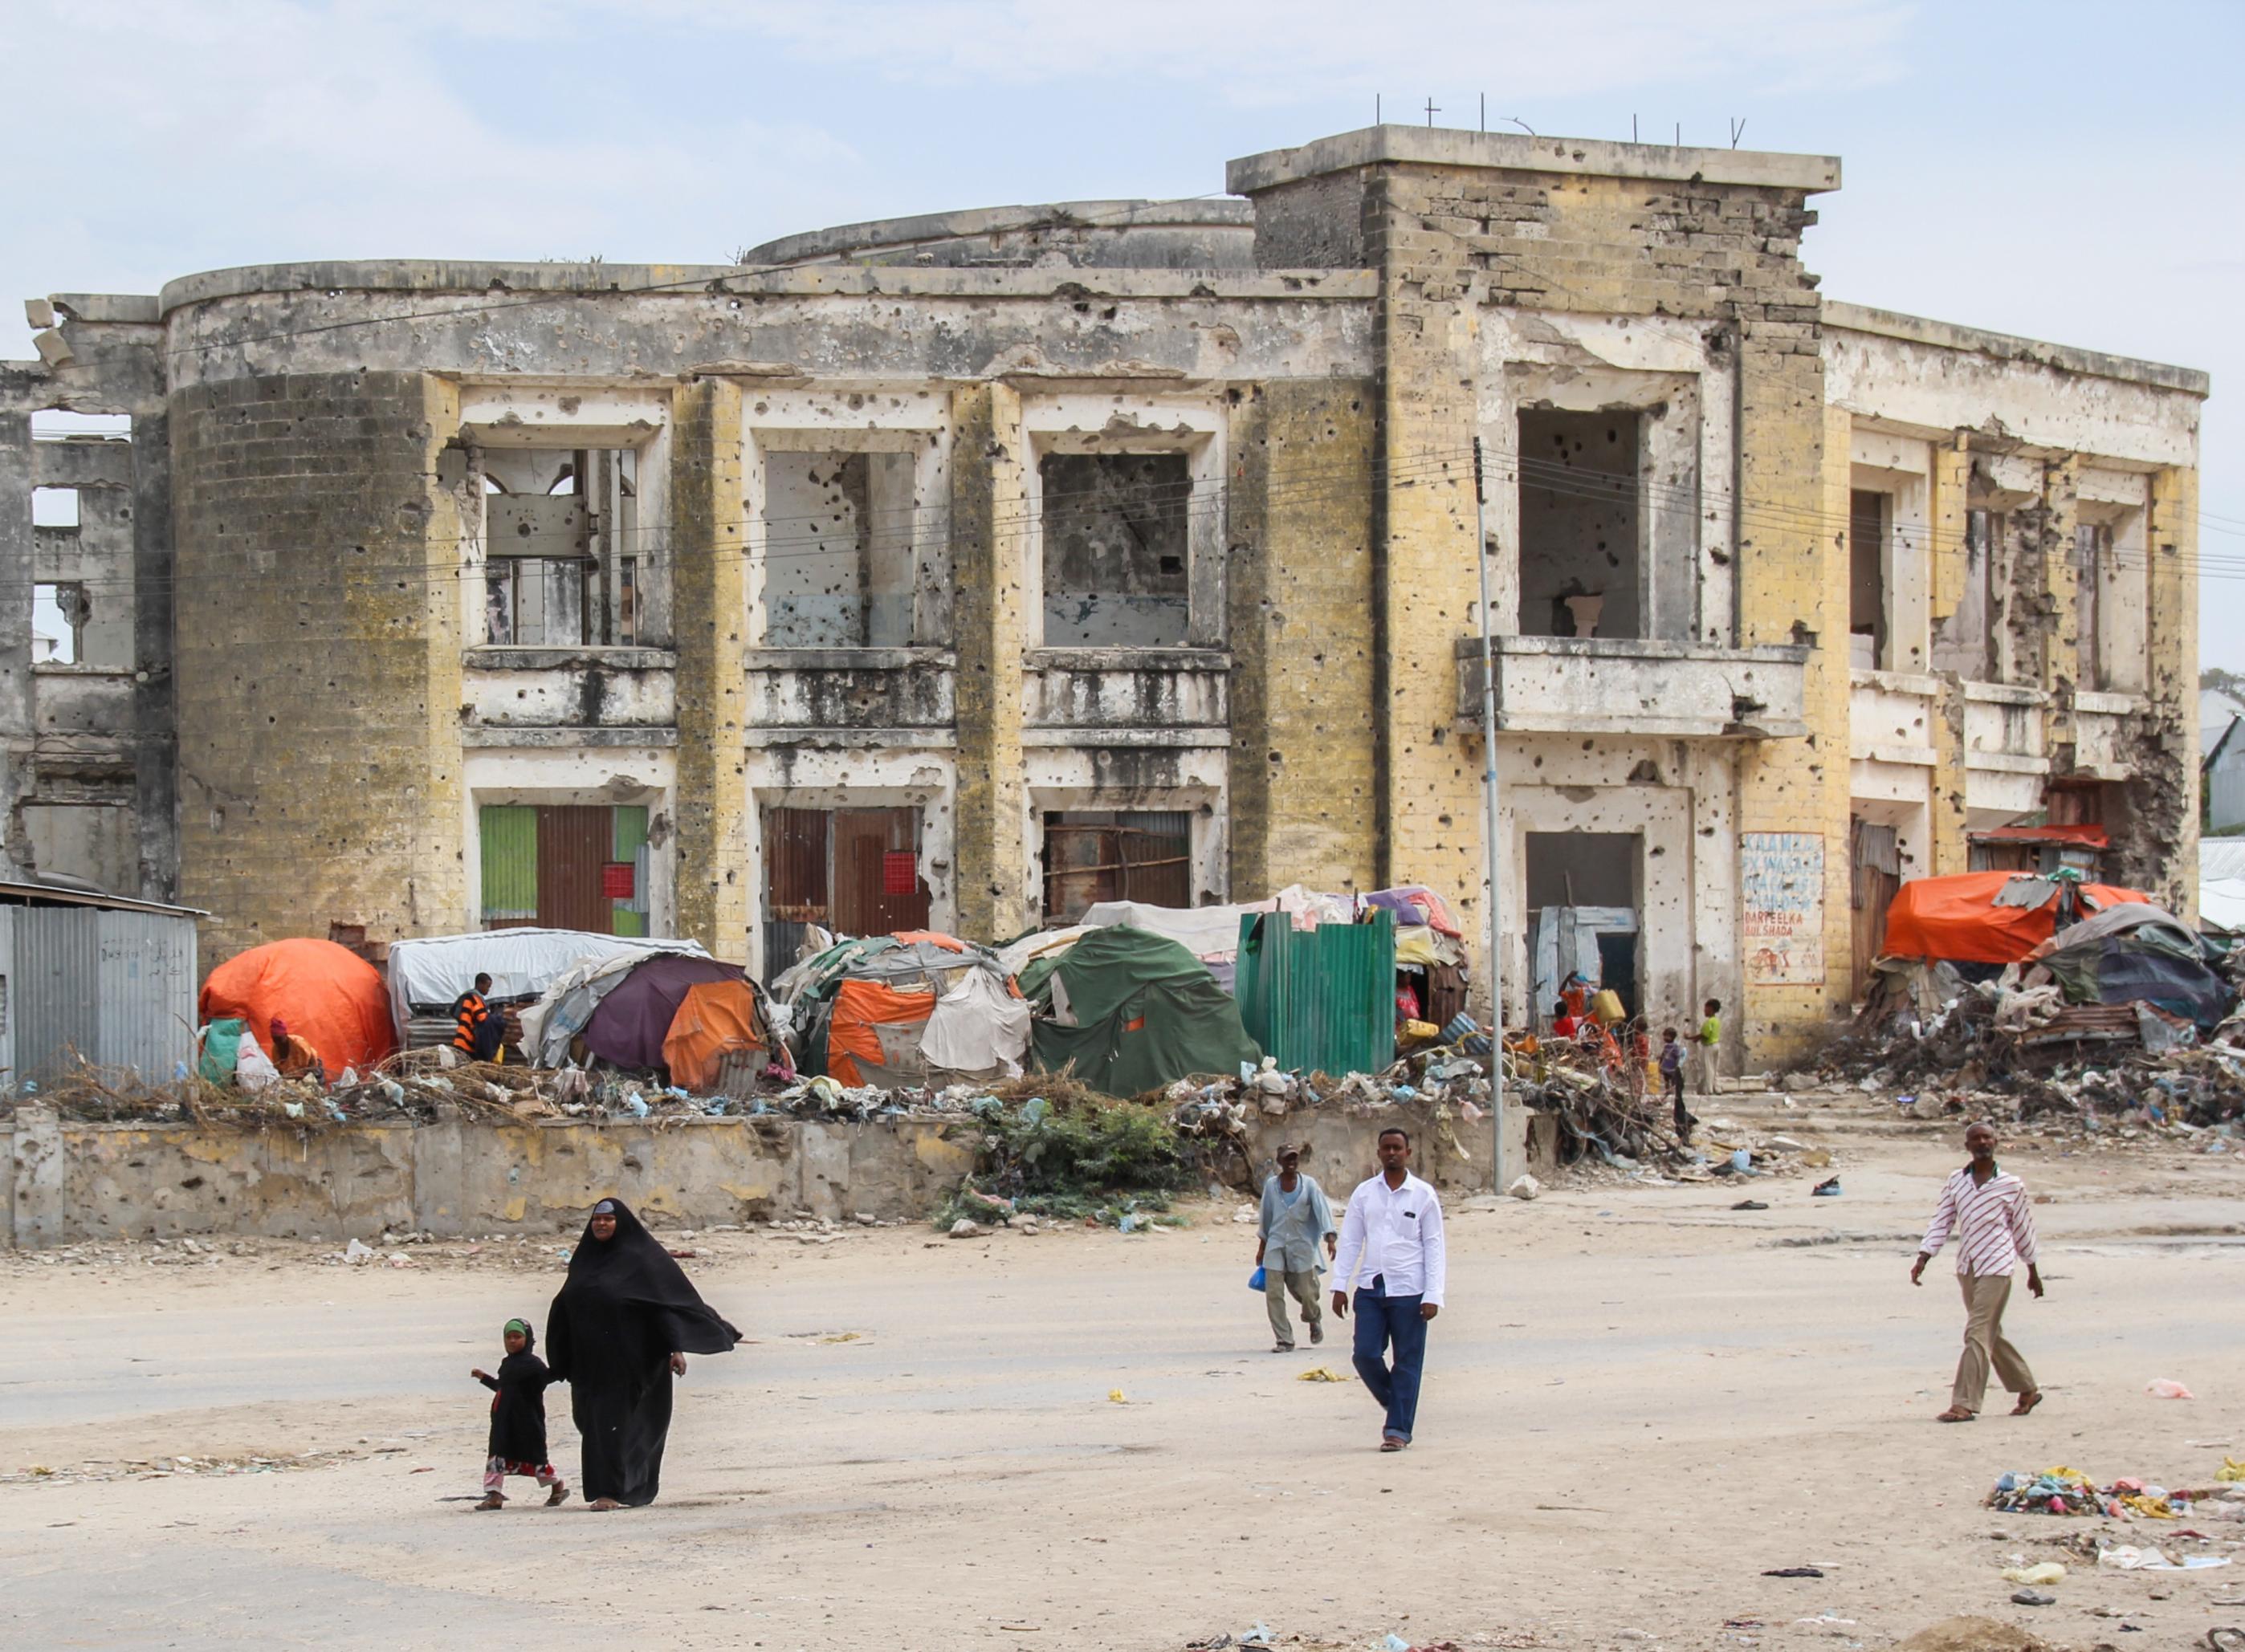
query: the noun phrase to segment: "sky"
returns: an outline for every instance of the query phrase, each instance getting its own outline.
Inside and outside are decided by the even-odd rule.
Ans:
[[[1371,124],[1377,97],[1387,118],[1456,125],[1518,121],[1547,136],[1663,139],[1762,148],[1842,156],[1845,187],[1820,198],[1803,254],[1831,297],[2208,370],[2214,383],[2202,426],[2201,663],[2245,671],[2245,122],[2232,78],[2245,43],[2245,4],[1930,0],[1421,0],[1372,7],[1355,0],[1135,0],[1114,8],[1071,0],[0,0],[0,50],[15,61],[1,118],[16,210],[0,215],[0,295],[146,292],[196,270],[300,259],[406,257],[718,262],[777,234],[856,220],[984,205],[1220,193],[1225,159]],[[32,354],[9,301],[0,356]]]

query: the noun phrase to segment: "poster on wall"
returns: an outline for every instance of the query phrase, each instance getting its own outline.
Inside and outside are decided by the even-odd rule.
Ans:
[[[1820,985],[1825,978],[1823,948],[1824,841],[1819,834],[1747,833],[1741,836],[1741,879],[1744,899],[1743,939],[1746,981],[1752,985]]]

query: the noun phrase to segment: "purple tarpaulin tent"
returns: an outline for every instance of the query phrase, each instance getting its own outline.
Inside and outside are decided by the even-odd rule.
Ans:
[[[589,1053],[620,1067],[639,1069],[659,1067],[664,1064],[663,1046],[671,1024],[688,989],[695,985],[745,978],[742,967],[706,958],[666,955],[652,958],[633,968],[624,981],[602,998],[581,1035]]]

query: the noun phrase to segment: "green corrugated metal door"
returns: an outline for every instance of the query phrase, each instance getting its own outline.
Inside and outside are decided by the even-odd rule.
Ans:
[[[538,809],[532,806],[484,805],[479,810],[482,922],[486,929],[535,924],[538,917]]]
[[[614,811],[614,863],[632,867],[632,895],[615,898],[613,904],[613,934],[643,937],[648,934],[648,811],[645,806],[617,806]]]

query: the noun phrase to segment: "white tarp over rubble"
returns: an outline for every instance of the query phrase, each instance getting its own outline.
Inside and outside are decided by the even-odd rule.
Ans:
[[[580,931],[526,927],[392,942],[386,966],[393,1013],[402,1041],[413,1005],[441,1010],[470,988],[478,972],[492,977],[492,998],[508,999],[543,994],[557,979],[583,962],[621,958],[640,958],[663,952],[708,956],[701,944],[692,940],[610,936]]]

